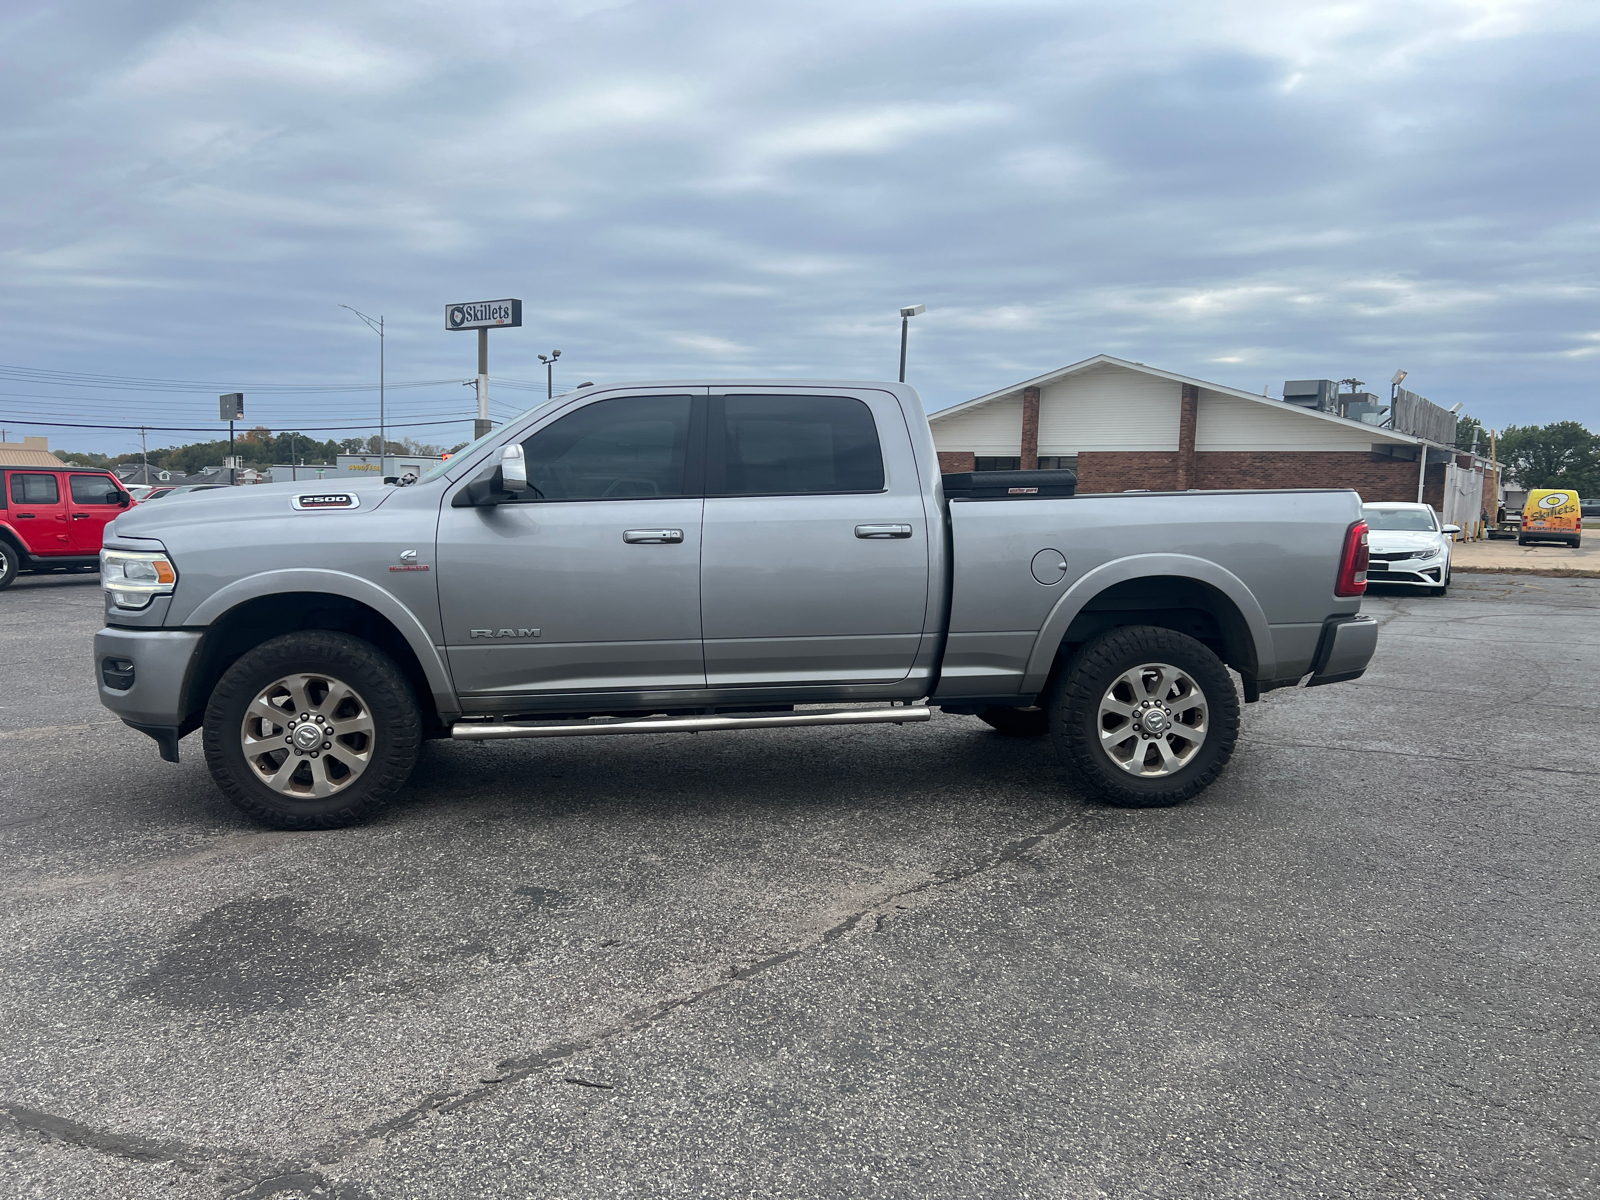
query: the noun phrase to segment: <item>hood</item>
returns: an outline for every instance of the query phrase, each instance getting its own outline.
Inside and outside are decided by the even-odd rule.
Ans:
[[[1435,548],[1446,536],[1436,532],[1408,531],[1369,530],[1369,550],[1373,552],[1410,551]]]
[[[121,515],[107,529],[107,535],[140,538],[159,538],[163,528],[217,522],[237,522],[260,517],[284,517],[316,507],[339,510],[340,515],[355,517],[377,510],[395,491],[395,487],[374,479],[305,481],[232,487],[215,490],[170,495],[140,504]],[[345,505],[339,498],[354,501]]]

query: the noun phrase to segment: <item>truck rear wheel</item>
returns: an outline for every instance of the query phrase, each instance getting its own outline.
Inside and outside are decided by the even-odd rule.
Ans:
[[[1049,714],[1042,708],[991,707],[981,711],[976,715],[1000,734],[1015,737],[1030,737],[1043,736],[1049,733]]]
[[[207,763],[215,782],[233,804],[257,820],[286,830],[329,829],[355,824],[372,814],[405,784],[417,760],[422,731],[418,707],[408,680],[390,658],[365,641],[335,631],[306,631],[273,638],[245,654],[227,670],[213,692],[205,712],[203,741]]]
[[[4,538],[0,538],[0,590],[10,586],[17,574],[19,562],[16,552]]]
[[[1224,664],[1200,642],[1176,631],[1154,626],[1130,626],[1109,631],[1084,644],[1054,688],[1048,708],[1052,741],[1059,757],[1074,769],[1086,785],[1107,802],[1127,808],[1175,805],[1200,793],[1216,779],[1230,758],[1238,732],[1238,698]]]

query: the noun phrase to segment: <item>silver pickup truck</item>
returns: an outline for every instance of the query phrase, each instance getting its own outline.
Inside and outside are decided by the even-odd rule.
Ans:
[[[1207,788],[1229,761],[1239,724],[1238,695],[1357,678],[1374,654],[1377,624],[1360,614],[1367,536],[1356,492],[1329,490],[1076,495],[1066,471],[942,475],[921,402],[904,384],[697,382],[583,388],[527,411],[418,478],[256,486],[170,499],[122,514],[104,537],[105,626],[94,642],[101,701],[176,762],[180,738],[199,728],[214,781],[241,810],[280,828],[329,828],[362,820],[405,784],[425,739],[481,740],[927,721],[933,707],[982,719],[1003,735],[1047,735],[1076,778],[1114,804],[1175,804]]]

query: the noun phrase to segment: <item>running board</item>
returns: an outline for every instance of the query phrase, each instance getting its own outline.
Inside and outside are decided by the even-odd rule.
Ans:
[[[931,719],[932,711],[925,704],[901,707],[776,713],[767,715],[715,715],[553,723],[548,724],[456,722],[451,729],[452,740],[475,741],[527,738],[594,736],[814,726],[856,725],[882,723],[900,724],[925,722]]]

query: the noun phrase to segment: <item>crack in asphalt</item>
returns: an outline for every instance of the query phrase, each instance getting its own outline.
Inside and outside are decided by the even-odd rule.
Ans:
[[[1082,821],[1083,813],[1074,812],[1027,836],[1005,842],[996,853],[962,868],[939,871],[920,883],[889,894],[822,931],[815,939],[729,970],[725,979],[633,1010],[617,1022],[590,1035],[499,1062],[497,1079],[472,1088],[433,1090],[409,1108],[309,1151],[301,1162],[268,1164],[265,1160],[180,1143],[115,1134],[21,1106],[0,1102],[0,1112],[16,1126],[67,1144],[140,1161],[165,1163],[195,1174],[203,1170],[225,1171],[244,1182],[223,1194],[230,1200],[258,1200],[295,1191],[317,1200],[372,1200],[370,1194],[353,1185],[332,1180],[320,1170],[438,1115],[452,1113],[484,1101],[511,1084],[546,1071],[619,1036],[655,1025],[676,1011],[698,1003],[849,935],[870,915],[879,914],[871,932],[884,930],[881,907],[919,894],[956,885],[1020,860],[1050,838]]]

